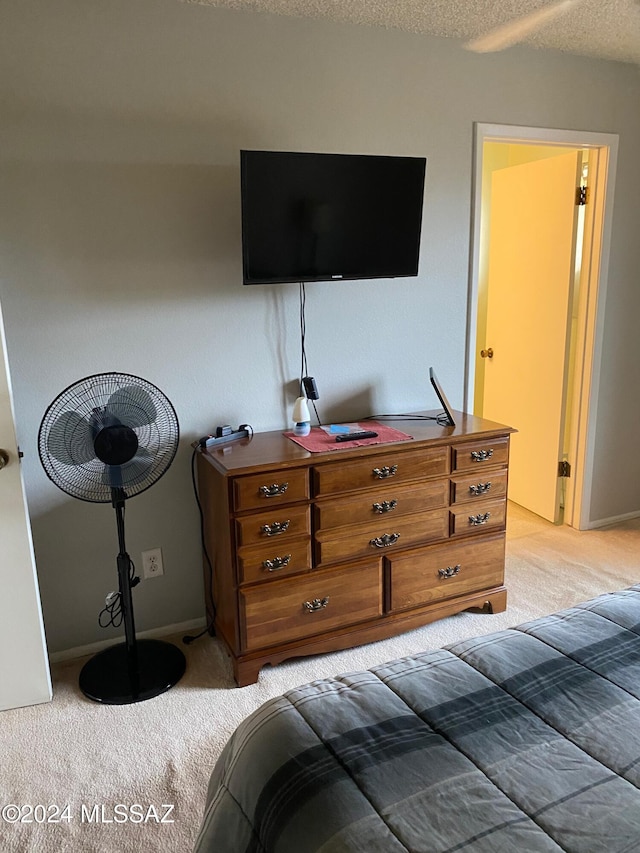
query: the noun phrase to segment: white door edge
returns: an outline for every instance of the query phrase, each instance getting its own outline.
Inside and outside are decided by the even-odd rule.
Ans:
[[[0,592],[9,611],[0,626],[0,711],[47,702],[52,699],[52,688],[32,538],[24,484],[20,468],[8,357],[1,309],[0,305],[0,371],[5,371],[0,378],[3,399],[6,391],[7,408],[2,415],[2,442],[9,455],[9,464],[0,474],[9,491],[2,493],[10,510],[2,532],[7,538],[5,547],[14,559],[4,564],[0,580]]]

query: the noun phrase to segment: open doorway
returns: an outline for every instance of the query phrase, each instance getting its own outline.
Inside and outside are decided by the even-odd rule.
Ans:
[[[592,462],[592,420],[588,417],[597,397],[602,295],[605,289],[617,140],[614,135],[488,125],[476,125],[474,239],[467,360],[467,407],[476,414],[514,426],[519,432],[513,438],[510,466],[510,498],[549,520],[581,528],[588,527]],[[580,205],[588,175],[588,205]]]

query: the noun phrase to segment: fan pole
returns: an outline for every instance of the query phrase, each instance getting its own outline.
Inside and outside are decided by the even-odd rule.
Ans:
[[[116,515],[119,550],[117,558],[117,564],[119,587],[125,632],[125,638],[129,670],[132,686],[136,686],[138,668],[133,603],[131,591],[132,586],[131,579],[131,561],[125,545],[124,508],[124,499],[118,489],[113,489],[113,505]]]
[[[131,562],[125,543],[124,509],[126,494],[122,488],[112,487],[112,503],[116,516],[119,551],[117,558],[117,566],[121,609],[125,631],[125,642],[106,648],[85,664],[80,674],[80,689],[91,699],[108,704],[125,704],[142,701],[157,696],[176,684],[185,672],[186,661],[182,652],[171,643],[149,639],[136,640],[132,593],[132,587],[138,582],[138,578],[131,578]]]

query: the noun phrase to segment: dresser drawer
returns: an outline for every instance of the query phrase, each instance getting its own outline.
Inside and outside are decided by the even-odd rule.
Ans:
[[[235,511],[240,512],[246,510],[271,507],[281,504],[298,502],[309,499],[309,481],[307,469],[292,469],[287,471],[283,470],[271,471],[261,474],[244,477],[238,477],[233,480],[233,503]]]
[[[392,484],[375,488],[351,498],[329,498],[317,503],[315,507],[315,526],[318,531],[366,522],[389,520],[423,511],[448,506],[448,480],[436,480],[414,486],[396,486]]]
[[[390,611],[404,610],[440,600],[503,585],[505,541],[504,534],[460,543],[448,543],[420,551],[389,558],[390,586]]]
[[[373,523],[344,528],[337,531],[319,531],[316,536],[316,557],[317,565],[323,565],[366,556],[385,554],[392,550],[403,549],[409,546],[447,538],[449,530],[449,520],[447,508],[425,513],[420,513],[395,519],[382,517]]]
[[[242,546],[270,542],[293,536],[310,535],[310,511],[308,506],[304,505],[281,507],[276,506],[268,512],[242,516],[235,519],[237,545]]]
[[[281,580],[240,591],[240,606],[247,651],[297,640],[380,616],[382,612],[382,582],[380,560],[374,564],[319,573],[304,577]]]
[[[489,529],[504,529],[506,522],[506,500],[486,501],[454,506],[451,510],[451,536],[455,536],[484,533]]]
[[[451,478],[451,504],[457,504],[467,502],[472,502],[484,497],[493,498],[504,498],[507,493],[507,469],[497,470],[498,471],[484,472],[480,471],[470,475],[455,476]]]
[[[260,581],[268,581],[281,577],[309,570],[312,566],[311,559],[311,544],[309,538],[303,539],[290,539],[270,542],[254,547],[242,547],[238,552],[239,583],[252,583]]]
[[[508,461],[509,443],[508,437],[503,437],[496,439],[487,439],[461,443],[453,446],[452,451],[452,472],[472,471],[476,472],[493,465],[506,465]]]
[[[331,463],[313,468],[314,493],[316,497],[370,488],[380,483],[399,484],[449,474],[449,448],[445,446],[415,451],[394,450],[371,455],[353,462]]]

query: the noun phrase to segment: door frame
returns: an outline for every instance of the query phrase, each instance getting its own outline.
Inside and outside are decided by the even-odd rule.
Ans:
[[[474,144],[472,172],[471,242],[467,334],[465,357],[465,410],[473,412],[475,387],[475,354],[478,346],[477,333],[480,259],[480,232],[482,212],[482,174],[484,142],[495,142],[589,149],[591,166],[590,185],[590,217],[593,227],[590,239],[585,239],[583,250],[583,275],[581,288],[574,386],[576,390],[570,440],[572,452],[572,475],[568,483],[565,507],[565,523],[578,529],[591,528],[590,509],[593,474],[593,452],[595,441],[595,418],[599,389],[599,379],[612,225],[615,178],[619,138],[617,134],[483,123],[474,123]]]

